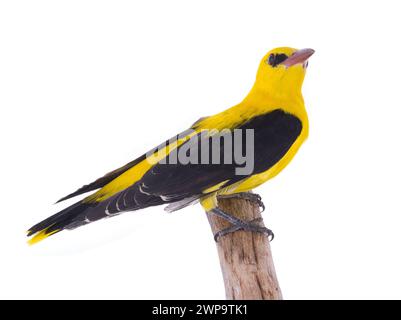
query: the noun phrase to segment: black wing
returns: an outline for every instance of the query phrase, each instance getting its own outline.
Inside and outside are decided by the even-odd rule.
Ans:
[[[198,154],[198,164],[191,163],[185,164],[179,163],[158,163],[142,177],[140,181],[108,200],[108,210],[112,213],[137,209],[154,205],[179,201],[185,199],[196,199],[203,195],[205,190],[223,182],[228,181],[220,187],[227,186],[253,175],[268,170],[284,156],[302,131],[302,123],[298,118],[280,109],[265,114],[258,116],[237,127],[242,134],[242,151],[249,150],[254,151],[254,161],[253,170],[245,175],[238,175],[236,169],[242,166],[237,163],[210,164],[200,164],[202,153]],[[178,153],[182,149],[188,147],[188,143],[195,144],[198,149],[204,139],[212,140],[212,137],[203,137],[199,134],[196,139],[185,143],[178,148]],[[244,136],[247,129],[252,129],[254,133],[253,146],[246,145]],[[220,160],[224,159],[224,139],[220,139]],[[212,157],[211,149],[212,144],[209,140],[209,161]],[[230,158],[235,159],[234,153],[235,145]],[[228,134],[233,136],[234,132],[230,130]]]

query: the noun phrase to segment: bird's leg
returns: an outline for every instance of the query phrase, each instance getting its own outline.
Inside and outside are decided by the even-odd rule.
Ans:
[[[260,195],[258,194],[246,192],[238,192],[240,193],[236,193],[225,195],[218,195],[218,199],[226,199],[235,198],[244,199],[257,204],[263,210],[260,212],[264,212],[265,210],[265,206],[262,200]]]
[[[234,216],[229,214],[218,208],[214,208],[210,212],[224,219],[232,224],[234,226],[223,229],[217,232],[214,236],[215,242],[221,237],[230,233],[241,230],[246,231],[262,233],[267,235],[270,239],[271,242],[274,238],[274,233],[269,229],[265,227],[262,227],[257,224],[262,218],[258,218],[251,221],[244,221]]]

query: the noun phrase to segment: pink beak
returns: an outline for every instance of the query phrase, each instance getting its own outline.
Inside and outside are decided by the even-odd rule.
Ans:
[[[309,57],[311,57],[314,53],[315,51],[312,49],[308,48],[306,49],[302,49],[295,52],[288,58],[280,64],[287,66],[285,67],[290,67],[295,65],[298,64],[303,64],[305,65]]]

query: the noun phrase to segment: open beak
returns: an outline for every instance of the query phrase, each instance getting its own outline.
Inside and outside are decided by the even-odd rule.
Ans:
[[[302,64],[305,68],[307,66],[307,62],[309,57],[310,57],[316,52],[312,49],[308,48],[306,49],[302,49],[295,52],[289,57],[284,61],[281,64],[287,67],[287,68],[298,64]]]

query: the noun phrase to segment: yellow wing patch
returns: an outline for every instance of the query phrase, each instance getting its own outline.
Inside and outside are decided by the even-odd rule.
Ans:
[[[157,151],[151,156],[146,158],[133,167],[128,170],[106,185],[100,190],[84,199],[83,201],[87,203],[90,202],[100,202],[131,186],[133,184],[141,179],[145,173],[149,170],[158,162],[167,156],[171,151],[175,149],[183,143],[188,140],[198,132],[193,130],[190,134],[171,143],[167,146]]]

